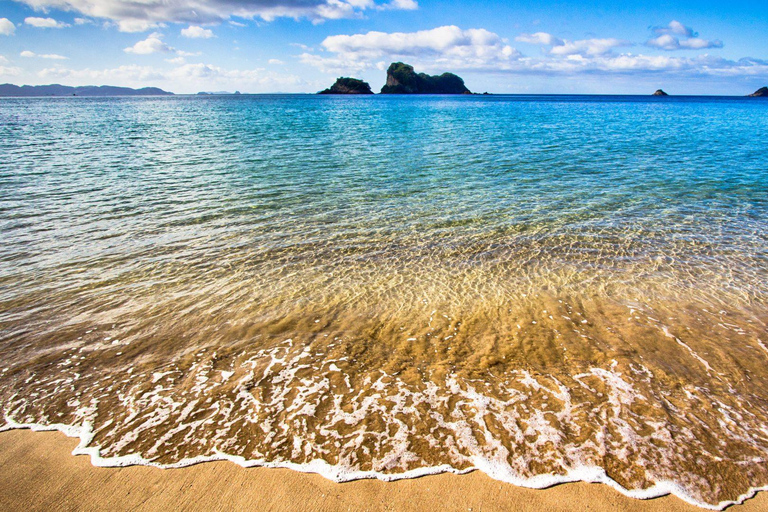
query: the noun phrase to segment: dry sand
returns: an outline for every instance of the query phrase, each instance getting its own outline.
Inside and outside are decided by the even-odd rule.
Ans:
[[[300,473],[285,469],[243,468],[228,462],[205,463],[182,469],[167,470],[138,466],[122,468],[100,468],[92,466],[88,457],[70,455],[78,441],[57,432],[36,432],[19,430],[0,433],[0,510],[276,510],[325,511],[338,510],[517,511],[702,511],[673,497],[666,497],[645,501],[630,499],[604,485],[582,483],[561,485],[545,490],[531,490],[497,482],[479,472],[459,476],[447,474],[387,483],[373,480],[336,484],[317,475]],[[739,512],[768,511],[768,493],[762,493],[733,510]]]

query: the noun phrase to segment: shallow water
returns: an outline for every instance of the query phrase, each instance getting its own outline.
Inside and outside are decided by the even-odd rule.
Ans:
[[[575,478],[606,479],[639,496],[670,491],[699,505],[720,506],[768,483],[768,159],[761,138],[768,128],[768,102],[753,99],[590,97],[388,97],[243,96],[214,98],[50,99],[0,100],[0,377],[0,402],[7,424],[78,425],[101,462],[172,465],[216,457],[314,470],[339,480],[363,476],[394,478],[441,470],[480,469],[498,479],[535,487]]]

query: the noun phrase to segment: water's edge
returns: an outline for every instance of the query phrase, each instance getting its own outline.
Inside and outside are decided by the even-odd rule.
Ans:
[[[608,476],[603,468],[598,466],[585,466],[570,471],[564,475],[543,474],[528,478],[520,478],[480,457],[475,458],[473,467],[459,470],[448,465],[421,468],[396,474],[390,474],[373,471],[352,471],[332,465],[319,459],[303,464],[288,462],[272,462],[264,460],[251,460],[218,451],[213,455],[187,458],[172,464],[160,464],[136,455],[101,457],[99,446],[89,446],[93,436],[91,427],[87,422],[80,426],[57,424],[18,423],[4,414],[5,424],[0,427],[0,432],[15,430],[30,430],[34,432],[58,431],[69,437],[81,440],[71,455],[88,455],[94,467],[124,467],[140,465],[162,469],[177,469],[208,462],[228,461],[244,468],[256,467],[289,469],[297,472],[317,474],[336,483],[350,482],[355,480],[372,479],[389,482],[445,473],[460,475],[478,471],[495,480],[520,487],[543,490],[561,484],[581,482],[604,484],[630,498],[646,500],[672,495],[691,505],[708,510],[723,510],[734,505],[739,505],[756,496],[758,492],[768,491],[768,486],[751,488],[735,500],[722,502],[713,505],[698,501],[684,491],[682,487],[671,481],[659,481],[652,487],[645,489],[627,489]]]

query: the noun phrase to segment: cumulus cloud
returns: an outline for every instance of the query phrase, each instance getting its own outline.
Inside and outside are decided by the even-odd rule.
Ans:
[[[495,33],[482,29],[471,29],[463,30],[455,26],[442,26],[434,29],[407,33],[400,32],[390,33],[372,31],[364,34],[329,36],[320,44],[325,51],[335,55],[329,56],[307,53],[301,54],[301,60],[326,72],[336,72],[340,70],[360,70],[377,66],[379,61],[408,59],[408,61],[423,68],[469,69],[490,68],[517,58],[519,53]]]
[[[15,34],[15,25],[11,21],[6,18],[0,18],[0,35],[4,35],[9,36]]]
[[[572,41],[560,39],[548,33],[540,32],[530,34],[522,34],[516,37],[516,41],[544,46],[550,46],[549,54],[560,56],[579,55],[602,55],[607,53],[615,48],[622,47],[632,46],[632,42],[613,38],[605,38],[601,39],[597,38]]]
[[[530,44],[534,44],[546,46],[559,46],[564,44],[563,40],[559,39],[548,33],[541,32],[530,34],[521,34],[515,38],[516,41]]]
[[[284,63],[284,62],[278,59],[269,59],[268,63],[271,65],[283,65]]]
[[[560,45],[553,46],[549,53],[555,55],[602,55],[607,53],[615,48],[622,47],[632,46],[632,42],[611,38],[605,39],[590,39],[574,41],[565,41]]]
[[[28,25],[39,28],[62,28],[69,27],[70,25],[56,20],[52,18],[28,17],[23,21]]]
[[[140,55],[146,55],[156,53],[174,53],[177,51],[162,41],[162,34],[158,33],[153,33],[143,40],[138,42],[132,46],[124,49],[124,52]]]
[[[25,50],[20,53],[20,56],[26,58],[38,58],[56,60],[67,60],[67,57],[55,54],[37,54],[31,51]]]
[[[18,0],[36,9],[41,10],[52,8],[76,12],[88,17],[106,19],[116,22],[121,31],[130,32],[144,31],[156,27],[165,22],[187,23],[196,25],[226,21],[232,17],[248,19],[259,18],[268,21],[281,17],[300,18],[307,18],[315,22],[332,19],[361,17],[365,10],[380,8],[411,9],[416,7],[415,0],[393,0],[386,4],[377,4],[372,0],[172,0]]]
[[[214,37],[213,31],[209,29],[205,29],[202,27],[195,25],[190,25],[189,27],[181,30],[181,35],[188,38],[204,38],[206,39]]]
[[[116,22],[116,23],[120,31],[123,32],[132,33],[143,32],[165,26],[164,24],[145,20],[135,19],[127,19]],[[115,24],[111,22],[105,22],[104,24],[105,28]]]
[[[667,51],[684,50],[697,50],[717,48],[723,48],[723,42],[719,40],[710,40],[699,38],[697,33],[692,29],[676,21],[672,21],[667,27],[655,27],[651,30],[658,36],[645,41],[647,46]]]
[[[688,27],[677,21],[673,20],[669,24],[668,26],[662,27],[653,27],[653,32],[658,35],[673,35],[682,36],[688,38],[697,37],[698,35],[692,28]]]
[[[470,71],[550,76],[609,75],[636,76],[640,75],[719,76],[763,76],[768,78],[768,63],[758,59],[727,60],[706,55],[685,58],[666,55],[640,55],[619,51],[624,47],[634,46],[633,42],[611,38],[596,38],[571,41],[562,39],[545,32],[519,35],[516,41],[542,46],[547,50],[544,54],[533,57],[522,55],[498,35],[483,29],[462,30],[452,25],[418,32],[402,33],[369,32],[363,34],[330,36],[322,42],[320,51],[305,50],[299,57],[301,61],[328,73],[342,73],[363,72],[370,69],[384,70],[391,61],[402,60],[426,71]],[[703,44],[697,36],[684,39],[687,49],[714,47]],[[669,30],[691,33],[690,29],[673,25]]]
[[[646,42],[646,45],[652,47],[668,51],[687,49],[699,50],[704,49],[719,48],[723,48],[723,42],[719,40],[708,40],[700,38],[692,38],[680,40],[673,36],[666,34],[651,39]]]

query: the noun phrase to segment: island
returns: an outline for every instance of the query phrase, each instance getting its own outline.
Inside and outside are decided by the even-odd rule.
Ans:
[[[85,96],[96,97],[119,96],[163,96],[172,95],[174,94],[155,87],[147,87],[139,89],[134,89],[126,87],[102,86],[88,86],[74,87],[57,84],[34,86],[27,85],[19,86],[7,83],[0,85],[0,97],[35,97],[58,96]]]
[[[320,92],[317,94],[373,94],[370,85],[366,82],[360,79],[345,77],[339,77],[331,87]]]
[[[653,94],[653,96],[668,96],[668,94],[664,91],[661,89],[657,89]]]
[[[381,94],[472,94],[460,77],[452,73],[444,73],[440,75],[428,75],[424,73],[416,73],[412,66],[397,61],[388,67],[386,84],[381,88]]]
[[[202,91],[197,93],[198,96],[221,96],[225,95],[230,96],[239,96],[241,95],[240,91],[235,91],[234,93],[226,91]]]
[[[750,97],[768,97],[768,87],[763,87],[759,89],[754,93],[750,95],[748,96]]]

